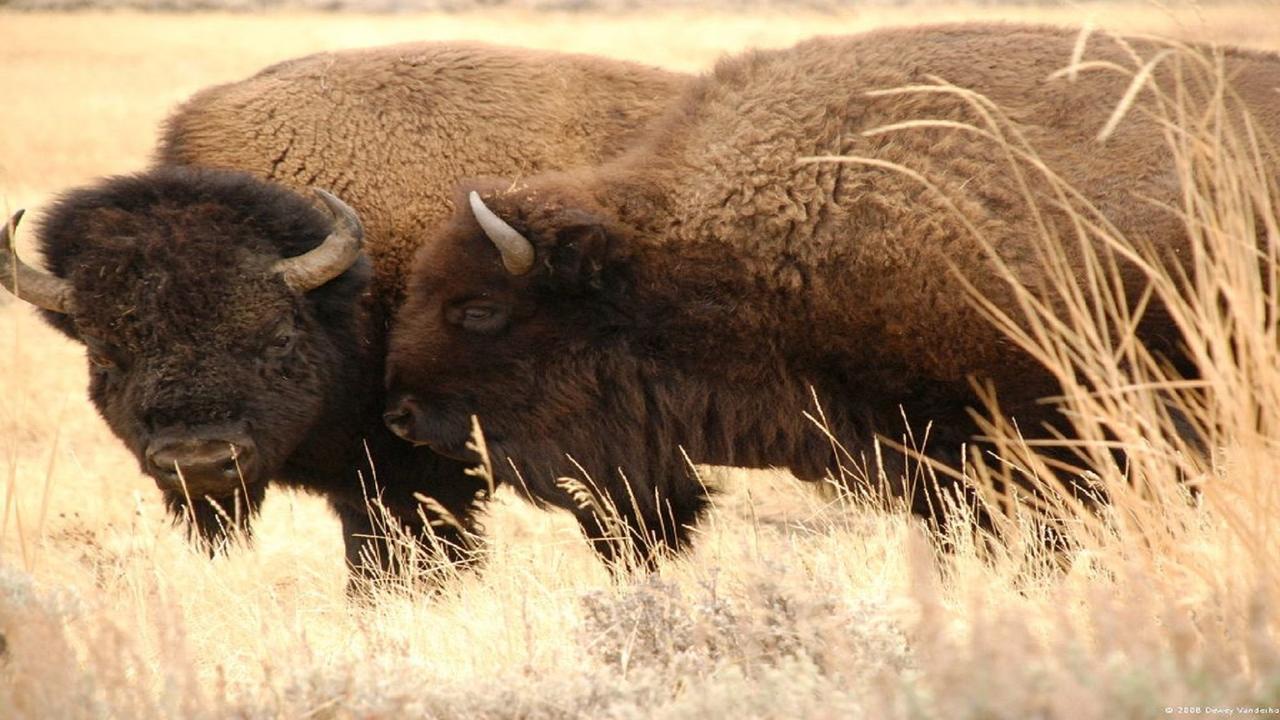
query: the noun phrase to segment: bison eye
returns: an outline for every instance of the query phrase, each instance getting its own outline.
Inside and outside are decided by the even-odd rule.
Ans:
[[[297,335],[293,324],[283,324],[274,330],[267,340],[265,350],[269,355],[280,356],[288,354],[293,348]]]
[[[107,370],[117,368],[117,363],[111,359],[108,355],[100,351],[90,350],[86,352],[90,363],[97,368]]]
[[[102,370],[111,370],[118,369],[121,365],[120,354],[108,343],[94,336],[82,333],[82,340],[84,341],[87,358],[94,368]]]
[[[446,317],[447,321],[471,332],[486,334],[494,333],[504,328],[508,318],[508,308],[500,304],[487,301],[470,301],[453,306],[446,311]]]

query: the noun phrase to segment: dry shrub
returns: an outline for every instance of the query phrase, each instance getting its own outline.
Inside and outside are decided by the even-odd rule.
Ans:
[[[874,664],[899,669],[907,666],[904,637],[892,621],[872,607],[853,608],[841,601],[837,589],[816,587],[811,579],[793,577],[786,567],[774,565],[733,587],[722,587],[714,574],[687,595],[678,584],[655,577],[612,591],[596,591],[582,596],[582,642],[603,665],[625,675],[635,668],[656,668],[683,678],[706,678],[732,665],[748,677],[790,661],[804,662],[821,675],[839,678],[853,666],[863,673]]]

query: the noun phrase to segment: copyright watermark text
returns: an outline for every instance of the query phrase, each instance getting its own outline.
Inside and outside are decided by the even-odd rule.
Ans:
[[[1220,715],[1224,716],[1247,715],[1271,715],[1280,716],[1280,706],[1166,706],[1163,711],[1167,715]]]

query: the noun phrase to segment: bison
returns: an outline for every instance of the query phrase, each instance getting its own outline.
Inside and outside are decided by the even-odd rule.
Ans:
[[[832,434],[857,457],[877,458],[876,437],[899,438],[931,421],[928,455],[954,464],[978,429],[968,409],[979,405],[973,380],[995,385],[1005,411],[1032,429],[1059,416],[1040,399],[1056,390],[1049,373],[992,327],[966,294],[961,277],[1016,317],[1013,289],[965,222],[978,229],[1030,289],[1045,279],[1033,246],[1043,236],[1000,147],[962,129],[933,128],[869,134],[865,130],[916,118],[972,123],[977,119],[967,100],[952,92],[873,93],[878,90],[949,82],[982,93],[1003,109],[1046,160],[1131,238],[1176,253],[1188,240],[1179,218],[1157,205],[1177,206],[1180,193],[1160,127],[1138,109],[1102,145],[1094,140],[1131,80],[1122,73],[1085,73],[1074,79],[1053,75],[1071,58],[1077,34],[1069,30],[1009,25],[932,27],[815,39],[785,50],[749,52],[723,61],[691,87],[628,153],[598,166],[512,181],[478,179],[461,185],[456,215],[419,251],[390,346],[386,423],[399,435],[452,458],[476,461],[465,440],[475,416],[500,480],[522,488],[537,501],[568,508],[605,557],[680,547],[707,500],[687,462],[788,469],[801,479],[822,479],[839,462],[833,442],[804,417],[819,405]],[[1264,136],[1280,144],[1280,56],[1228,50],[1225,69]],[[1133,59],[1115,38],[1093,37],[1089,58],[1130,66]],[[1178,346],[1171,323],[1153,309],[1140,331],[1148,342]],[[885,454],[886,492],[903,497],[907,457]],[[937,489],[910,495],[914,512],[939,517]],[[598,509],[612,504],[630,536],[619,542]],[[861,163],[801,162],[801,158],[834,155],[867,158]],[[589,501],[562,480],[566,476],[594,489]],[[890,166],[906,166],[927,176],[932,188]],[[1050,208],[1047,222],[1067,222]]]
[[[386,332],[401,295],[406,264],[430,227],[450,214],[452,188],[462,176],[480,173],[530,174],[602,161],[619,151],[675,96],[683,77],[657,69],[591,57],[462,44],[414,44],[305,57],[271,67],[248,79],[203,90],[179,108],[166,123],[152,169],[69,192],[48,210],[37,240],[51,275],[25,265],[12,254],[13,217],[0,242],[0,284],[43,310],[48,322],[87,347],[90,400],[159,487],[174,514],[189,518],[210,547],[222,545],[231,518],[247,531],[270,481],[324,495],[341,519],[348,561],[359,579],[392,566],[392,553],[373,539],[388,534],[368,501],[375,496],[407,534],[427,542],[427,522],[451,559],[467,559],[485,484],[459,462],[399,441],[381,423]],[[423,507],[416,494],[435,500]]]

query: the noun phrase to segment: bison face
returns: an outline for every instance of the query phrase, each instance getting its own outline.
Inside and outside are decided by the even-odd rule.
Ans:
[[[580,427],[606,401],[598,371],[620,324],[627,323],[627,313],[618,301],[626,284],[614,245],[615,234],[593,214],[564,202],[540,201],[519,191],[497,194],[482,202],[475,192],[461,202],[454,220],[418,253],[405,300],[393,330],[387,368],[388,404],[384,419],[391,430],[411,442],[430,445],[436,452],[466,461],[476,460],[467,448],[473,416],[479,420],[499,472],[508,471],[511,462],[538,462],[540,450],[524,442],[533,436],[558,449],[543,464],[561,460],[574,449],[559,441],[571,433],[601,430]]]
[[[48,276],[22,264],[0,270],[17,281],[4,284],[23,298],[45,308],[47,320],[87,347],[90,397],[109,426],[136,456],[143,470],[171,495],[220,499],[244,495],[261,498],[261,484],[277,472],[323,412],[330,389],[348,380],[340,373],[354,347],[356,299],[367,281],[367,263],[359,260],[360,226],[352,211],[331,195],[322,196],[335,218],[327,218],[301,197],[237,174],[170,170],[123,178],[67,196],[51,211],[40,240],[53,274]],[[8,233],[1,249],[9,263]]]
[[[242,262],[205,276],[218,284],[191,283],[170,275],[168,286],[148,294],[146,282],[134,285],[131,292],[121,290],[120,276],[109,293],[97,293],[95,279],[111,282],[111,276],[88,277],[88,269],[103,267],[110,260],[99,255],[71,275],[78,307],[88,298],[102,299],[72,316],[73,335],[85,343],[89,358],[89,396],[112,429],[136,455],[143,470],[164,490],[216,497],[231,496],[242,484],[252,486],[275,474],[321,412],[327,387],[336,380],[331,370],[342,361],[310,307],[259,267],[255,277]]]

